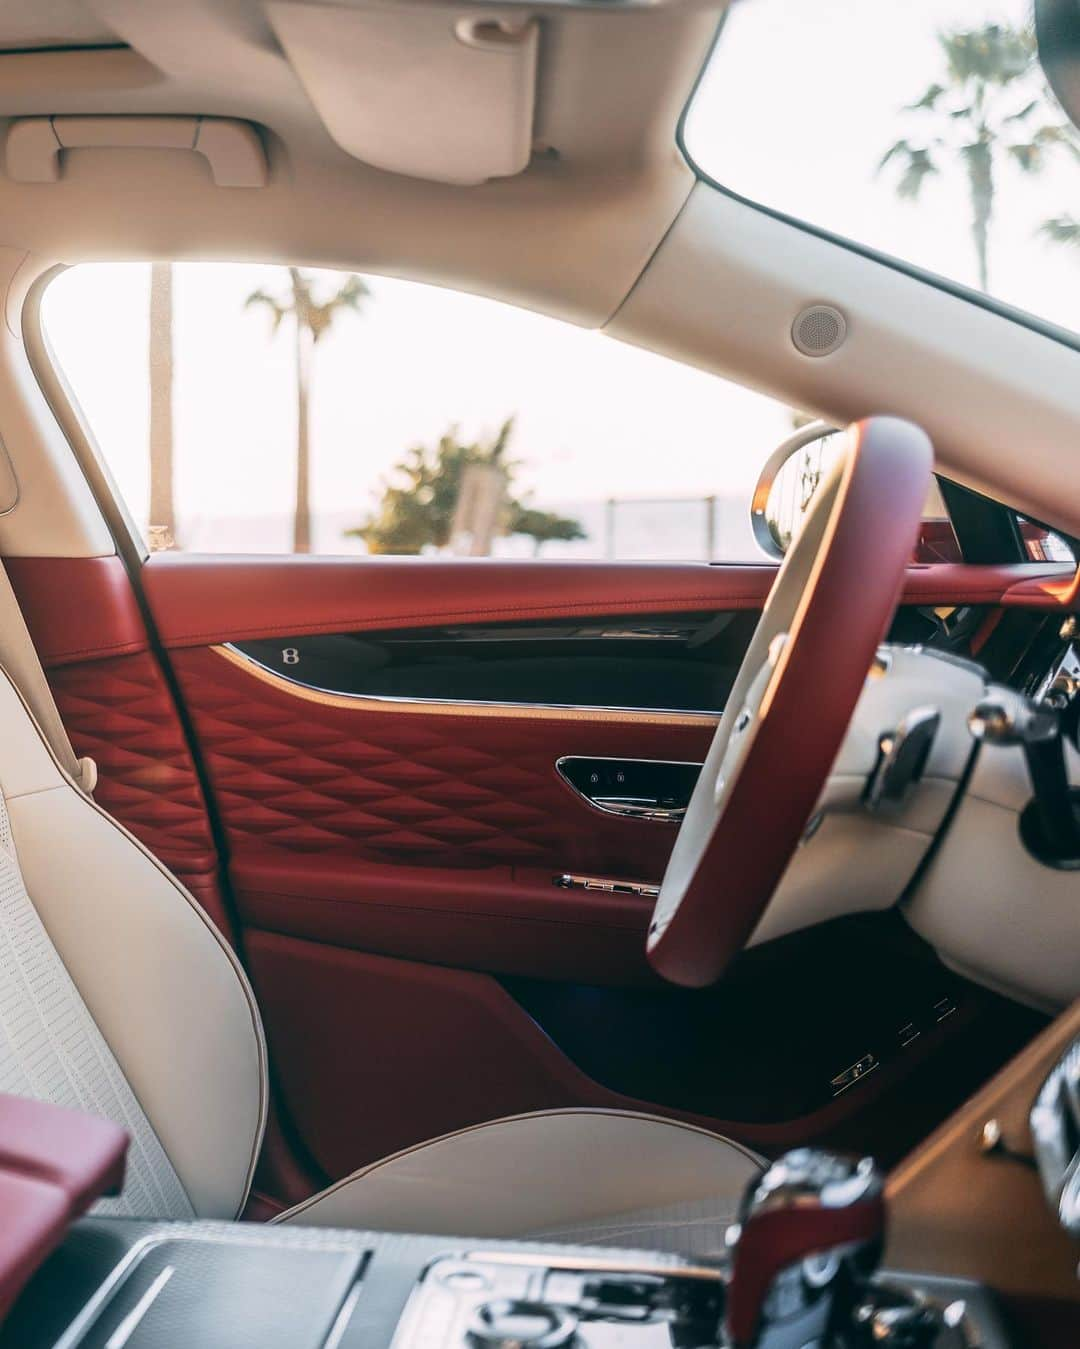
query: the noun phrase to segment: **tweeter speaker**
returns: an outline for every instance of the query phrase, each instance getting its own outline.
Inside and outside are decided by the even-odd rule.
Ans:
[[[847,320],[840,310],[832,306],[821,304],[815,304],[804,309],[795,317],[791,330],[791,337],[794,345],[799,352],[809,357],[822,357],[835,352],[844,342],[847,332]]]

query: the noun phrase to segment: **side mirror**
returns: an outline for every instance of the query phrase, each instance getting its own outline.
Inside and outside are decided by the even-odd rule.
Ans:
[[[799,530],[818,483],[834,461],[841,448],[842,432],[824,422],[817,421],[800,428],[783,442],[769,458],[758,480],[751,503],[751,524],[757,543],[769,557],[781,559]]]
[[[799,530],[819,482],[830,469],[840,451],[844,432],[820,420],[802,427],[784,441],[768,459],[757,482],[751,502],[751,524],[756,542],[769,558],[782,559]],[[912,562],[925,565],[965,561],[940,484],[934,479],[929,487],[919,534],[913,545]],[[1044,526],[1017,516],[1022,545],[1028,561],[1075,563],[1073,545]],[[1080,0],[1069,1],[1080,6]]]
[[[1080,0],[1035,0],[1034,10],[1039,59],[1042,65],[1048,82],[1067,115],[1076,126],[1080,128]]]

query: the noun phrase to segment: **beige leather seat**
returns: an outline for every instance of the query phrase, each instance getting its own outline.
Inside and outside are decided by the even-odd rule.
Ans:
[[[65,776],[9,678],[0,676],[0,1090],[112,1117],[133,1136],[125,1193],[102,1208],[135,1216],[235,1218],[246,1200],[263,1133],[267,1101],[266,1050],[258,1009],[244,972],[203,911],[165,868]],[[485,1236],[535,1235],[695,1252],[718,1246],[742,1188],[760,1165],[752,1153],[707,1132],[649,1116],[589,1110],[563,1110],[496,1121],[414,1147],[356,1173],[281,1218],[316,1225]]]

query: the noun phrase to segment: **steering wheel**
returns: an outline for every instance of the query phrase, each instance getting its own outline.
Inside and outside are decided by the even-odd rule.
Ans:
[[[819,486],[798,535],[784,558],[729,696],[669,860],[648,933],[647,950],[653,969],[672,982],[699,988],[716,981],[752,935],[804,833],[841,746],[872,663],[895,610],[920,523],[932,471],[933,451],[927,434],[910,423],[891,417],[873,417],[850,426],[837,460]]]

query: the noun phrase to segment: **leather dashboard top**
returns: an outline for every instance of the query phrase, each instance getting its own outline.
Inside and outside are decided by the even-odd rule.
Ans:
[[[236,639],[473,622],[508,622],[567,616],[760,608],[777,572],[773,566],[720,566],[704,563],[633,563],[305,557],[257,558],[164,553],[153,556],[143,571],[147,597],[164,644],[172,648],[215,644]],[[1062,582],[1073,575],[1069,567],[937,565],[908,567],[902,601],[910,604],[1017,603],[1052,606],[1059,602],[1053,592],[1033,582]]]
[[[720,566],[704,563],[657,563],[269,556],[259,557],[165,553],[152,555],[142,572],[146,596],[165,647],[184,648],[244,639],[480,622],[512,622],[565,617],[761,608],[777,571],[773,565]],[[119,556],[90,559],[12,558],[5,562],[46,667],[128,654],[147,649],[139,608]],[[1069,566],[1024,564],[1004,566],[937,564],[909,566],[902,599],[908,604],[1000,604],[1052,609],[1073,607],[1077,600],[1077,576]]]

